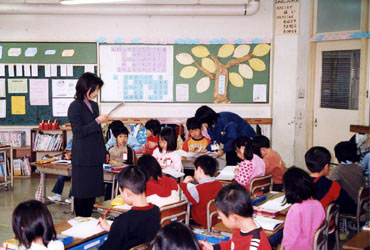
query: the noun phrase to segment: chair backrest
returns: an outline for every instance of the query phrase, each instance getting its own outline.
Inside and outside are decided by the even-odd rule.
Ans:
[[[320,227],[317,230],[314,237],[313,244],[313,250],[326,250],[327,244],[327,231],[328,225],[325,219],[324,221]]]
[[[181,201],[164,206],[160,208],[161,216],[161,220],[160,222],[161,226],[165,226],[173,221],[178,221],[180,222],[185,220],[185,224],[189,224],[189,204],[186,200],[181,200]]]
[[[207,228],[208,232],[211,232],[211,229],[213,225],[217,224],[220,220],[217,219],[218,215],[216,210],[215,207],[214,202],[215,200],[213,199],[209,201],[207,205]]]
[[[334,223],[336,230],[338,230],[338,226],[339,212],[339,208],[338,204],[334,203],[330,203],[326,210],[326,221],[328,225],[327,235],[328,235],[329,227],[331,227],[333,223]]]
[[[265,175],[267,176],[262,176],[254,178],[251,182],[250,187],[250,192],[252,196],[255,195],[256,192],[264,192],[262,193],[268,192],[272,190],[272,176],[270,175]]]
[[[363,215],[368,213],[368,207],[365,207],[369,205],[370,199],[370,186],[364,186],[366,187],[361,187],[358,194],[357,208],[356,217],[357,221],[360,221],[360,217]]]
[[[150,242],[146,243],[144,243],[134,247],[130,248],[130,250],[145,250],[150,249]]]

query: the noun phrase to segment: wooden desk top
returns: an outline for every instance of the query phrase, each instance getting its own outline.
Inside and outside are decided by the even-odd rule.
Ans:
[[[82,239],[80,238],[73,238],[73,242],[72,243],[65,246],[65,249],[69,249],[70,248],[88,241],[100,236],[106,233],[107,232],[103,232],[96,234],[87,238]],[[71,226],[67,221],[66,221],[65,221],[55,224],[55,229],[57,233],[57,234],[61,234],[61,232],[62,232],[72,227]]]
[[[370,231],[361,231],[343,245],[343,249],[348,250],[357,250],[368,249],[370,246]]]
[[[72,169],[72,165],[70,164],[63,164],[47,163],[43,164],[31,163],[32,166],[36,166],[38,168],[44,168],[53,169],[66,170],[70,170]]]
[[[99,209],[108,210],[113,211],[111,212],[124,213],[128,211],[128,210],[113,208],[115,207],[111,205],[111,200],[106,200],[108,201],[105,201],[97,203],[94,204],[94,207]]]
[[[369,134],[370,134],[370,126],[356,125],[350,125],[350,132],[360,133]]]

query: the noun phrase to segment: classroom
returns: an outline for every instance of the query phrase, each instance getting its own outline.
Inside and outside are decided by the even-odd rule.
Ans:
[[[73,230],[78,223],[87,224],[99,221],[103,229],[79,241],[64,242],[65,249],[128,249],[136,245],[113,247],[113,231],[124,217],[133,220],[136,204],[155,204],[149,211],[160,214],[160,224],[151,238],[141,242],[162,250],[158,242],[170,230],[185,230],[189,237],[210,237],[210,231],[217,232],[217,241],[236,240],[225,222],[232,217],[224,213],[221,194],[244,185],[248,198],[245,202],[254,206],[257,224],[250,218],[231,212],[236,217],[235,228],[244,233],[242,223],[262,226],[261,243],[257,249],[301,249],[299,243],[293,243],[292,211],[313,200],[324,218],[307,219],[312,230],[305,249],[365,249],[370,246],[369,214],[370,130],[370,0],[46,0],[0,0],[0,210],[0,250],[4,241],[18,237],[12,224],[17,206],[29,200],[39,200],[34,205],[50,211],[59,239],[63,231]],[[175,179],[171,189],[162,191],[175,197],[173,203],[162,200],[158,203],[147,195],[151,177],[157,182]],[[129,181],[129,170],[131,175],[146,175],[146,199],[140,200],[136,193],[121,184]],[[202,186],[211,181],[219,183],[213,186],[217,192],[209,192],[201,214],[197,214]],[[312,196],[290,197],[289,188],[299,192],[300,179],[312,185]],[[279,203],[279,211],[271,215],[262,208],[284,198],[292,204],[289,208]],[[285,222],[270,230],[265,228],[262,217]],[[147,164],[161,167],[159,178],[141,168]],[[329,185],[337,198],[330,200],[322,188]],[[126,189],[129,199],[135,200],[132,204],[118,197]],[[338,200],[347,198],[353,206],[343,206]],[[268,170],[268,166],[277,162],[280,170]],[[270,152],[275,155],[272,164],[265,156]],[[76,216],[93,218],[89,221],[79,220]],[[214,249],[205,242],[202,249]],[[258,173],[258,164],[263,164],[263,171]],[[197,242],[189,248],[200,249]],[[111,225],[106,224],[106,218],[115,222]],[[220,243],[221,249],[229,249],[224,243]],[[204,148],[198,140],[206,140]],[[217,167],[205,170],[209,164]],[[157,161],[149,164],[153,156]],[[132,170],[128,165],[138,166]]]

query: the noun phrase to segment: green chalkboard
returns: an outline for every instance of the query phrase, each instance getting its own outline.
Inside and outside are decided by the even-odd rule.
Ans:
[[[54,117],[52,106],[53,101],[52,94],[52,80],[57,79],[78,79],[79,77],[85,70],[84,64],[92,64],[96,65],[97,61],[97,48],[95,43],[0,43],[0,47],[2,48],[2,56],[0,63],[5,64],[5,76],[0,76],[0,79],[5,79],[6,98],[0,98],[1,99],[6,101],[6,118],[0,118],[0,126],[8,125],[12,125],[16,126],[21,125],[36,125],[42,120],[59,120],[61,124],[68,122],[67,117]],[[29,82],[30,79],[48,79],[49,99],[49,106],[42,106],[30,105]],[[9,64],[37,64],[38,73],[37,77],[29,76],[9,76]],[[59,65],[57,68],[57,77],[45,77],[45,68],[43,64],[73,64],[73,76],[61,76],[61,69]],[[8,91],[8,79],[27,79],[28,90],[27,93],[18,94],[10,93]],[[26,104],[26,115],[12,115],[11,110],[11,96],[25,96]],[[22,54],[16,57],[8,56],[8,50],[12,48],[21,48]],[[37,48],[38,53],[33,57],[26,57],[24,51],[28,48]],[[60,56],[64,49],[74,49],[75,51],[73,56],[69,58]],[[51,49],[56,49],[56,55],[50,56],[45,56],[44,51]],[[97,66],[93,69],[97,72]]]

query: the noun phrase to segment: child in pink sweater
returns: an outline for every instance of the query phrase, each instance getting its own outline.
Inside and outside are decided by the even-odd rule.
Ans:
[[[244,186],[249,190],[249,186],[252,180],[256,177],[265,175],[265,163],[260,157],[253,153],[253,148],[251,140],[247,137],[243,136],[234,140],[233,144],[238,157],[242,160],[239,164],[238,168],[236,168],[235,173],[235,181]]]
[[[324,221],[325,219],[325,210],[319,201],[313,198],[315,188],[312,180],[308,174],[303,170],[293,166],[287,170],[283,177],[283,184],[285,192],[286,202],[294,205],[289,208],[284,225],[282,244],[285,250],[291,250],[295,249],[306,250],[313,250],[313,241],[315,233]]]
[[[183,171],[182,163],[180,154],[176,151],[177,145],[177,139],[176,134],[173,128],[169,127],[164,127],[159,134],[159,143],[157,148],[153,152],[153,157],[156,158],[162,169],[169,168],[179,172]]]

